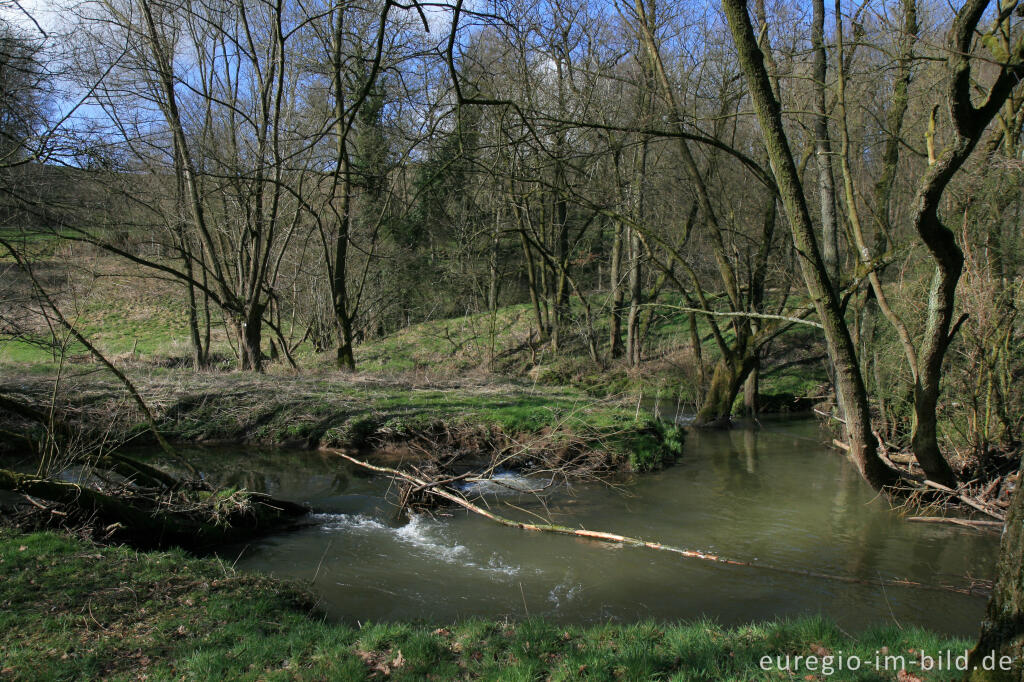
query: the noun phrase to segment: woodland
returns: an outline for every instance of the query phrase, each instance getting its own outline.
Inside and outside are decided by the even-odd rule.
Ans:
[[[731,0],[669,3],[662,0],[87,0],[33,4],[0,0],[0,439],[0,455],[29,457],[30,467],[0,464],[0,490],[11,495],[12,543],[30,528],[79,526],[95,540],[118,524],[130,544],[157,534],[163,546],[240,537],[301,518],[306,508],[259,493],[211,486],[180,451],[181,444],[210,441],[343,449],[343,458],[403,483],[402,504],[457,505],[492,516],[450,486],[470,475],[435,454],[487,450],[486,478],[515,457],[569,480],[662,469],[686,454],[682,424],[641,417],[641,404],[673,405],[688,429],[721,429],[774,412],[811,412],[824,436],[878,495],[918,515],[1004,529],[989,606],[971,664],[995,650],[1015,660],[1009,679],[1024,679],[1024,498],[1018,493],[1024,423],[1024,192],[1024,4],[1017,0]],[[424,453],[418,470],[362,461],[360,452],[398,441]],[[171,466],[154,466],[120,445],[149,443]],[[390,655],[359,663],[387,676],[400,667]],[[65,473],[85,468],[91,482],[71,482]],[[452,394],[471,406],[456,415]]]

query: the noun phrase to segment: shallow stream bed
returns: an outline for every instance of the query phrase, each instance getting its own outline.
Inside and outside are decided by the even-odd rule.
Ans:
[[[672,554],[502,527],[460,511],[397,520],[386,479],[365,477],[330,454],[252,451],[230,455],[218,450],[198,462],[216,479],[310,504],[319,511],[308,527],[221,550],[222,557],[241,568],[312,581],[329,616],[349,622],[416,618],[441,623],[470,616],[542,616],[557,622],[713,619],[727,625],[807,613],[823,613],[851,632],[873,624],[922,625],[939,632],[974,637],[986,603],[984,597],[900,587],[856,584],[681,558]],[[998,550],[998,534],[951,526],[905,522],[872,492],[843,457],[821,445],[817,423],[810,419],[764,421],[761,428],[689,433],[681,463],[663,472],[632,477],[615,487],[593,484],[554,488],[543,497],[485,490],[487,504],[507,517],[530,518],[510,503],[560,524],[602,530],[714,553],[733,559],[871,580],[881,578],[968,585],[971,578],[990,579]]]

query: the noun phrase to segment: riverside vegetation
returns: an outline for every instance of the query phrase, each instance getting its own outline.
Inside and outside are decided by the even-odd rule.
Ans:
[[[183,552],[139,553],[122,547],[99,547],[83,540],[47,533],[24,535],[0,530],[0,553],[5,579],[0,585],[2,674],[17,679],[203,679],[309,679],[360,680],[374,677],[401,680],[495,679],[508,680],[561,679],[628,680],[651,679],[789,679],[789,673],[776,670],[758,673],[761,659],[767,655],[855,655],[871,662],[882,648],[913,660],[922,651],[964,651],[970,644],[915,629],[879,628],[851,637],[826,621],[813,618],[726,629],[712,623],[557,626],[540,620],[506,621],[471,620],[455,624],[390,623],[362,624],[326,623],[315,615],[315,598],[300,586],[260,576],[238,574],[220,560],[191,558]],[[853,674],[840,672],[828,680],[893,680],[893,671],[872,671],[867,667]],[[927,679],[955,679],[950,675],[929,675]]]
[[[948,530],[981,533],[1004,527],[990,606],[972,662],[992,650],[1015,660],[1009,679],[1024,679],[1024,494],[1019,492],[1024,422],[1024,274],[1021,269],[1024,1],[1014,0],[840,2],[501,0],[488,4],[378,0],[71,0],[37,8],[0,0],[0,378],[0,491],[5,508],[3,537],[4,675],[215,675],[219,645],[211,616],[242,638],[233,675],[324,675],[538,677],[772,677],[753,667],[754,650],[800,652],[878,646],[919,651],[940,644],[927,633],[874,632],[851,639],[818,620],[723,630],[708,624],[567,629],[540,622],[372,626],[321,625],[304,613],[307,596],[271,579],[236,576],[213,561],[106,547],[213,544],[289,527],[306,509],[252,490],[216,488],[180,451],[183,444],[279,445],[337,450],[400,481],[402,509],[468,501],[456,484],[513,469],[565,482],[651,475],[685,456],[684,429],[656,415],[691,414],[694,428],[729,428],[736,416],[815,409],[859,477],[885,500]],[[264,645],[295,632],[296,656],[270,661]],[[176,564],[213,585],[209,594],[173,575]],[[140,642],[120,661],[111,629]],[[160,450],[159,466],[130,451],[132,445]],[[25,616],[41,607],[51,614],[35,624]],[[228,603],[248,585],[253,598]],[[999,678],[976,668],[970,679]]]

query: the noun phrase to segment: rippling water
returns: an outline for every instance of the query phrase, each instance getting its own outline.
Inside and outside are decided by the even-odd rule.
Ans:
[[[466,616],[540,615],[563,622],[711,617],[725,624],[811,613],[824,613],[849,630],[879,623],[920,624],[942,632],[974,636],[985,605],[985,598],[904,588],[861,585],[687,559],[670,554],[581,539],[505,528],[461,511],[396,519],[387,480],[365,477],[331,456],[317,453],[219,452],[205,457],[204,467],[221,480],[312,504],[318,511],[309,527],[223,550],[222,555],[242,568],[311,580],[330,616],[351,621],[416,618],[442,622]],[[812,419],[765,422],[762,428],[690,434],[681,464],[663,472],[629,478],[616,487],[592,485],[550,488],[543,498],[515,493],[515,487],[535,485],[506,473],[505,480],[473,489],[498,513],[528,520],[534,518],[511,505],[561,524],[613,532],[720,554],[729,558],[866,579],[903,578],[928,583],[966,584],[970,578],[990,578],[998,549],[998,535],[958,527],[904,522],[863,483],[847,460],[820,445],[821,435]]]

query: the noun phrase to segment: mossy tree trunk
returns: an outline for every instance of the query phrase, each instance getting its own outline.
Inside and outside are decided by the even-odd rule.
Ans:
[[[1000,680],[1024,681],[1024,493],[1019,482],[1009,508],[1002,537],[997,568],[997,580],[989,602],[986,617],[982,623],[980,638],[970,655],[966,679],[972,682],[986,682]],[[1013,662],[1011,671],[985,670],[985,658],[993,655],[997,665],[1001,656],[1010,656]],[[1017,481],[1024,481],[1023,468]]]
[[[969,157],[989,124],[1003,106],[1024,74],[1024,38],[1019,38],[1006,55],[984,98],[976,105],[977,94],[983,87],[972,72],[972,49],[978,24],[990,4],[989,0],[970,0],[957,12],[949,38],[947,69],[949,76],[947,99],[952,127],[950,141],[921,178],[913,204],[912,224],[933,257],[935,270],[929,293],[926,328],[919,348],[914,390],[914,417],[912,429],[912,446],[916,457],[927,472],[955,479],[938,446],[936,409],[940,395],[940,384],[943,361],[957,327],[954,323],[956,288],[963,270],[964,256],[952,231],[943,223],[938,211],[945,189]]]
[[[694,422],[695,426],[716,427],[727,426],[731,419],[732,409],[739,392],[754,368],[756,361],[754,354],[743,353],[742,355],[733,354],[727,357],[720,358],[715,367],[708,390],[705,394]]]
[[[788,219],[806,287],[824,329],[828,351],[836,371],[836,390],[846,411],[850,455],[864,478],[875,488],[882,488],[895,482],[897,474],[878,457],[877,440],[872,432],[867,394],[851,336],[815,237],[815,231],[783,125],[780,105],[772,90],[764,59],[753,30],[744,0],[723,0],[723,5],[738,53],[739,61],[748,86],[774,173],[782,202]]]

